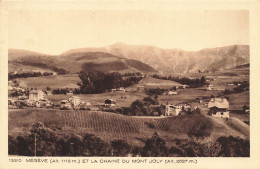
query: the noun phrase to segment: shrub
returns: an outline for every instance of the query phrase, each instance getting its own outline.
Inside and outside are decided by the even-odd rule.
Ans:
[[[111,146],[113,149],[112,153],[113,151],[113,156],[127,156],[130,152],[131,148],[130,146],[125,140],[119,139],[120,140],[115,140],[111,142]]]
[[[159,103],[159,101],[150,97],[146,97],[142,100],[145,102],[149,103],[153,105],[158,105]]]
[[[244,140],[240,138],[235,138],[231,136],[229,137],[221,137],[217,139],[217,144],[218,142],[221,146],[221,150],[218,155],[218,156],[231,157],[249,157],[250,155],[250,145],[248,140]]]
[[[86,156],[110,156],[111,154],[111,149],[109,145],[99,137],[98,137],[93,134],[87,134],[89,133],[85,134],[83,141],[84,146],[83,155]]]
[[[146,142],[144,147],[143,148],[142,152],[142,156],[147,157],[163,157],[167,156],[167,152],[168,150],[166,146],[165,145],[165,140],[164,140],[161,138],[159,136],[157,132],[156,131],[150,140],[149,138]]]

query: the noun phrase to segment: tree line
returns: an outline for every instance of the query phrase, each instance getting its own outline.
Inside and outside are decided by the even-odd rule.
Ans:
[[[33,77],[46,76],[50,76],[54,74],[51,72],[43,72],[45,73],[37,72],[24,72],[26,73],[22,73],[16,74],[8,73],[8,79],[10,80],[18,78],[24,78]]]
[[[161,76],[157,74],[155,74],[151,77],[164,80],[169,80],[177,82],[184,85],[189,85],[189,87],[194,88],[200,87],[209,84],[206,81],[205,77],[203,76],[200,78],[198,78],[192,79],[188,77],[170,76],[172,75],[168,76]]]
[[[155,95],[163,95],[166,91],[167,93],[168,89],[162,89],[158,87],[156,88],[150,88],[152,89],[145,88],[145,93],[150,96]],[[175,91],[176,91],[176,87],[175,86],[175,90],[173,89]]]
[[[138,77],[132,76],[125,79],[123,79],[123,77],[120,73],[114,72],[114,73],[94,72],[85,72],[81,71],[79,75],[80,78],[82,82],[80,88],[80,93],[83,94],[88,94],[103,93],[111,89],[122,87],[127,87],[138,83],[142,78],[143,77]]]
[[[139,72],[131,72],[133,73],[129,72],[127,73],[123,73],[122,75],[123,77],[132,76],[141,76],[143,74]]]
[[[248,140],[244,140],[240,138],[230,137],[219,137],[215,143],[200,143],[188,140],[183,140],[175,139],[175,145],[168,147],[166,141],[160,137],[158,133],[154,132],[153,136],[145,141],[144,146],[134,146],[130,144],[124,139],[117,139],[110,142],[105,141],[101,138],[93,134],[87,133],[80,135],[76,135],[64,138],[58,136],[41,122],[33,124],[30,135],[26,136],[19,136],[15,137],[8,135],[8,155],[33,156],[117,156],[121,157],[130,156],[137,157],[135,156],[148,157],[249,157],[250,153],[250,145]]]

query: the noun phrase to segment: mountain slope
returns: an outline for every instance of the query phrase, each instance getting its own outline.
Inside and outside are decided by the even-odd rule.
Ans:
[[[24,69],[26,68],[31,70],[37,68],[45,69],[55,71],[67,71],[72,73],[76,73],[82,70],[87,71],[95,71],[112,72],[116,71],[121,73],[132,72],[154,73],[157,71],[148,65],[136,60],[119,57],[108,53],[100,52],[79,52],[71,53],[67,55],[57,56],[51,56],[27,51],[19,50],[15,50],[11,49],[9,52],[9,70],[11,71],[14,69]]]
[[[198,51],[190,52],[177,49],[162,49],[154,46],[142,45],[129,45],[122,43],[117,43],[106,47],[94,48],[89,48],[73,49],[66,52],[61,55],[69,55],[70,53],[81,52],[106,52],[121,57],[138,60],[151,66],[157,70],[161,72],[171,73],[174,72],[180,73],[195,72],[199,70],[204,71],[212,71],[230,68],[249,63],[249,46],[243,45],[237,45],[215,48],[209,49],[205,49]]]
[[[18,49],[9,49],[8,52],[8,60],[12,60],[17,59],[21,57],[30,56],[48,56],[47,54],[43,54],[36,52],[26,50]]]

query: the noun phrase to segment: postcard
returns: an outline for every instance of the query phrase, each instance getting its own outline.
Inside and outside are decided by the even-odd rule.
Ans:
[[[259,106],[259,36],[259,1],[232,1],[228,2],[212,1],[202,1],[198,2],[188,1],[39,1],[2,1],[1,6],[1,70],[1,161],[0,168],[128,168],[259,168]]]

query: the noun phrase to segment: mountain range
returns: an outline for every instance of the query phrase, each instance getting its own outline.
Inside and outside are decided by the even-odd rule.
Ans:
[[[54,56],[42,54],[34,52],[14,49],[9,49],[9,64],[15,63],[30,66],[34,66],[34,63],[40,63],[64,69],[73,73],[82,70],[97,70],[106,71],[133,72],[138,71],[146,73],[153,73],[157,72],[162,73],[191,73],[201,71],[213,71],[233,68],[242,65],[249,64],[249,45],[235,45],[215,48],[205,49],[198,51],[186,51],[178,49],[164,49],[153,46],[145,45],[130,45],[123,43],[117,43],[112,45],[104,47],[72,49],[65,52],[59,55]]]

